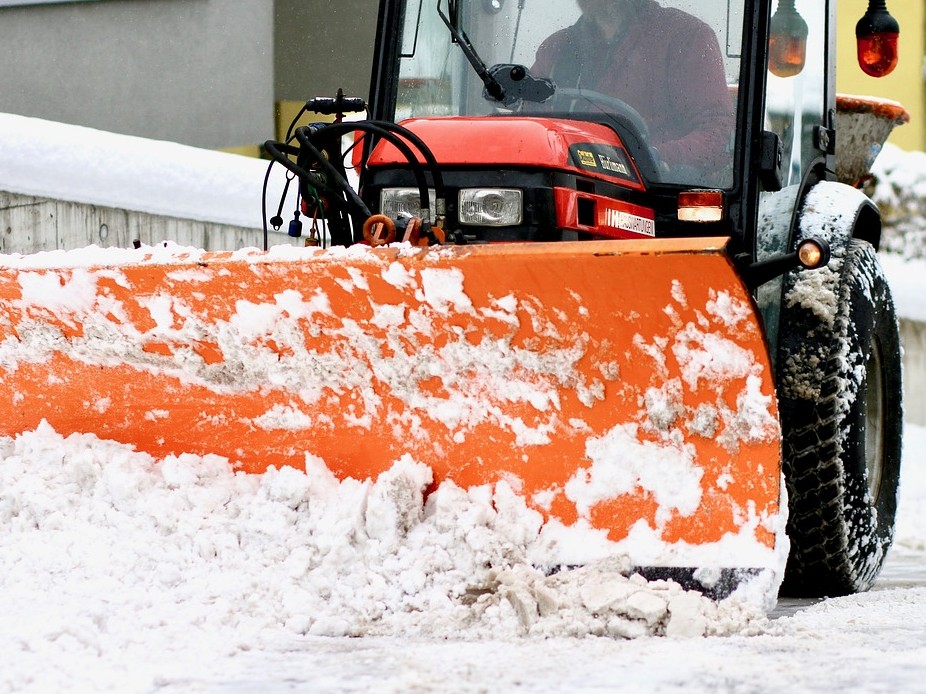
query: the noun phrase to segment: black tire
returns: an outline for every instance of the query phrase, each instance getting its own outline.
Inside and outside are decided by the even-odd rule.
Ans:
[[[782,595],[810,597],[846,595],[869,589],[880,571],[893,538],[900,467],[902,431],[901,353],[897,320],[890,291],[872,245],[853,238],[829,269],[819,270],[818,294],[830,296],[835,307],[832,322],[800,302],[787,306],[801,282],[790,277],[783,312],[778,368],[784,468],[790,510],[787,530],[791,542]]]

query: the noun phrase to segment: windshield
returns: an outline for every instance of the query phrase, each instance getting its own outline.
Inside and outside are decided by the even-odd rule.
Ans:
[[[731,187],[735,100],[740,68],[744,0],[457,0],[408,0],[402,36],[396,120],[413,117],[499,115],[561,115],[612,124],[624,138],[640,140],[658,162],[660,182]],[[464,49],[466,39],[485,68],[482,77]],[[441,14],[457,31],[459,41],[455,41]]]

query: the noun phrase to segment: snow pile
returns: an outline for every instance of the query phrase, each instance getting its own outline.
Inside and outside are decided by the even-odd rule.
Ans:
[[[926,152],[907,152],[887,143],[872,167],[873,178],[867,191],[880,209],[884,222],[884,233],[882,241],[882,250],[908,258],[926,259],[926,226],[923,222],[926,217]]]
[[[220,650],[280,631],[298,635],[418,635],[441,638],[588,635],[632,637],[654,634],[686,636],[756,632],[765,622],[758,608],[732,599],[717,603],[670,583],[622,577],[620,562],[611,561],[545,576],[526,562],[541,519],[504,485],[466,491],[446,482],[423,502],[423,491],[431,482],[430,469],[404,458],[375,482],[337,481],[318,460],[308,460],[307,474],[288,468],[256,476],[233,473],[222,458],[185,455],[161,461],[85,434],[63,438],[46,426],[0,443],[0,564],[0,609],[8,626],[0,637],[0,673],[23,671],[3,665],[20,659],[45,661],[51,652],[77,659],[114,659],[121,647],[150,649],[163,654]],[[16,689],[27,683],[0,678],[0,688]]]
[[[926,258],[905,258],[897,254],[889,253],[881,253],[878,258],[888,278],[897,314],[900,318],[917,321],[926,321],[926,304],[923,300],[926,295]],[[926,229],[926,220],[920,222],[922,228]]]
[[[261,193],[268,162],[259,159],[197,148],[170,142],[152,140],[23,116],[0,113],[0,148],[4,160],[0,172],[0,191],[57,199],[256,229],[262,228]],[[279,201],[283,189],[283,176],[271,177],[268,200]]]

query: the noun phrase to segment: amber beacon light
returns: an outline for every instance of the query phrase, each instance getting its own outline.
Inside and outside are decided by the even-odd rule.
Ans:
[[[797,75],[803,70],[806,60],[806,49],[808,33],[808,26],[795,7],[795,0],[780,0],[777,10],[771,19],[769,46],[769,71],[776,76],[785,78]]]
[[[869,0],[868,10],[856,26],[858,61],[861,68],[866,74],[875,77],[882,77],[891,73],[898,63],[898,50],[899,24],[888,12],[885,0]]]

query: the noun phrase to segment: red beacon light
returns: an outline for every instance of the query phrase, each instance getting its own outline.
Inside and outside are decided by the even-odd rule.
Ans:
[[[769,71],[776,76],[784,78],[795,76],[801,73],[806,63],[806,51],[808,32],[808,26],[795,7],[795,0],[780,0],[777,10],[771,19],[769,45]]]
[[[888,13],[885,0],[869,0],[868,10],[856,26],[858,61],[861,68],[866,74],[875,77],[882,77],[892,73],[898,62],[899,23]]]

